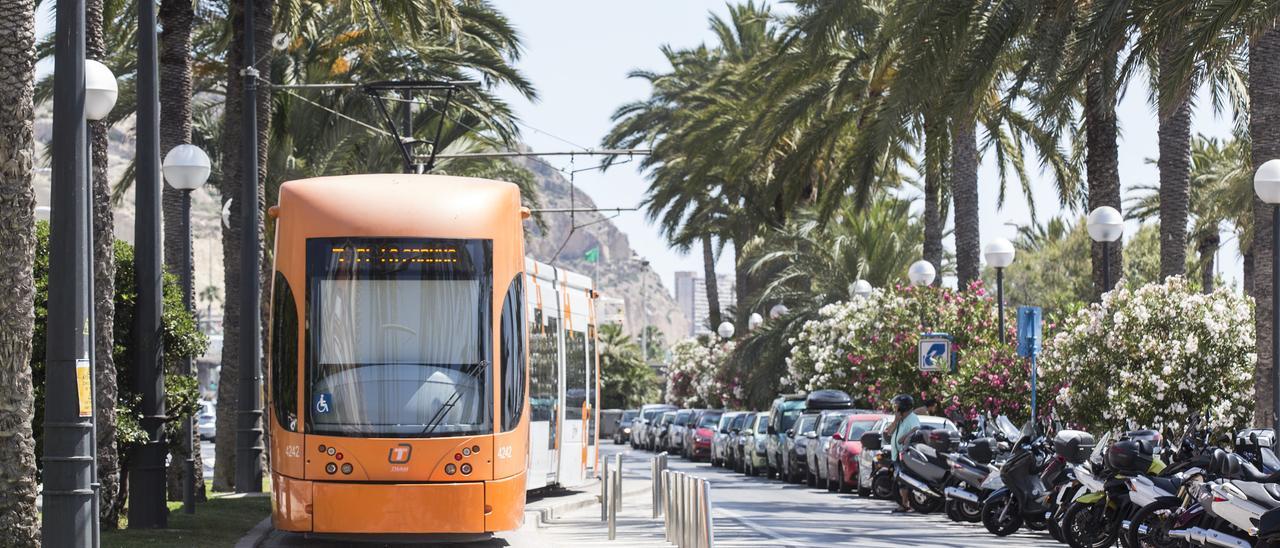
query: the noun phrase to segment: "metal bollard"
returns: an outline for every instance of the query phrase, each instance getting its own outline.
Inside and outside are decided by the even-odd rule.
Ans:
[[[677,479],[678,502],[677,513],[677,545],[681,548],[686,548],[685,540],[687,533],[687,526],[688,506],[687,497],[688,493],[687,484],[687,475],[681,472]]]
[[[710,483],[704,481],[702,487],[702,493],[704,504],[704,521],[705,525],[704,548],[714,548],[714,533],[711,498],[710,491]]]
[[[613,541],[616,537],[616,517],[619,500],[619,491],[615,488],[610,495],[614,498],[610,502],[608,516],[608,539]],[[620,470],[613,470],[609,472],[614,477],[610,478],[615,482],[620,475]]]
[[[600,478],[601,486],[600,498],[601,504],[601,522],[607,521],[608,505],[608,489],[609,483],[608,478],[609,471],[608,460],[604,458],[602,465],[602,473]]]
[[[610,487],[614,492],[614,500],[617,506],[620,508],[622,499],[621,500],[623,470],[622,461],[622,454],[620,453],[615,455],[614,461],[615,477],[614,485]]]
[[[672,538],[671,503],[671,471],[663,470],[661,474],[663,505],[664,537],[667,542],[670,542]]]

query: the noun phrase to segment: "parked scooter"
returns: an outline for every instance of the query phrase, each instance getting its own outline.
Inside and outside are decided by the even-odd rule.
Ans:
[[[1021,433],[1006,416],[1002,415],[994,421],[979,420],[975,438],[969,441],[963,453],[950,453],[945,456],[951,472],[951,477],[944,491],[946,499],[945,511],[947,516],[954,521],[980,522],[982,502],[996,489],[1004,485],[999,480],[1000,466],[1007,455],[1011,442],[1016,442]]]
[[[909,489],[908,501],[915,512],[924,514],[934,512],[942,508],[945,501],[943,491],[949,483],[951,470],[947,455],[959,450],[960,435],[958,431],[950,430],[921,428],[910,435],[906,446],[900,451],[899,460],[901,466],[896,479]]]
[[[982,509],[982,521],[988,531],[998,536],[1006,536],[1016,531],[1024,525],[1031,529],[1040,530],[1047,528],[1047,519],[1051,512],[1051,497],[1060,483],[1066,483],[1066,458],[1059,457],[1052,452],[1043,435],[1038,434],[1033,424],[1028,423],[1023,429],[1010,457],[1003,466],[1000,474],[1004,487],[993,492],[984,502]],[[1085,455],[1092,450],[1093,438],[1086,433],[1080,432],[1075,441],[1077,451]]]

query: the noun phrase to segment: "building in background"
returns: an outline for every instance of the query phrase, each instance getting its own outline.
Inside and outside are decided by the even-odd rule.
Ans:
[[[709,308],[706,294],[705,279],[701,273],[689,271],[676,271],[675,276],[675,299],[679,308],[690,320],[689,336],[709,334],[713,332],[709,324]],[[717,274],[717,282],[721,311],[725,312],[736,305],[735,279],[731,275]]]

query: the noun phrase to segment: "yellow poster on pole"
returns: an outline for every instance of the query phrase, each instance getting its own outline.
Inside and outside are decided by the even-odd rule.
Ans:
[[[81,417],[91,417],[93,413],[93,407],[91,381],[91,370],[89,360],[81,359],[76,361],[76,373],[79,415]]]

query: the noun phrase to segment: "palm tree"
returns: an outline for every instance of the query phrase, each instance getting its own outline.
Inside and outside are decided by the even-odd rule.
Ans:
[[[30,360],[34,323],[35,197],[33,185],[34,140],[35,20],[35,0],[0,0],[0,52],[0,80],[0,176],[0,223],[6,228],[0,231],[0,248],[8,258],[0,263],[0,316],[0,379],[0,423],[4,424],[5,440],[0,445],[0,482],[7,487],[0,492],[0,546],[34,546],[40,543],[40,525],[36,505],[37,488],[36,479],[35,442],[31,428],[34,400]]]
[[[639,344],[631,337],[626,335],[620,324],[605,324],[599,328],[602,395],[604,408],[632,408],[651,401],[658,396],[657,380],[652,371],[643,361]]]
[[[1252,240],[1251,217],[1246,213],[1253,195],[1252,174],[1247,168],[1248,148],[1246,141],[1235,139],[1224,142],[1204,136],[1198,136],[1192,141],[1189,195],[1191,223],[1190,236],[1191,246],[1199,256],[1198,266],[1202,290],[1207,293],[1213,291],[1215,257],[1221,244],[1220,227],[1222,223],[1231,223],[1243,254],[1247,254]],[[1132,219],[1146,220],[1160,215],[1163,224],[1162,192],[1158,186],[1140,185],[1133,188],[1127,215]]]
[[[744,246],[766,226],[781,223],[788,201],[800,199],[793,190],[803,185],[783,186],[767,166],[781,155],[777,147],[753,148],[748,141],[756,117],[764,110],[757,98],[763,86],[752,72],[754,64],[775,50],[777,39],[768,8],[749,3],[731,7],[728,19],[712,16],[709,23],[718,41],[682,51],[664,46],[663,52],[672,69],[666,73],[635,71],[630,76],[648,81],[652,89],[649,99],[624,105],[614,112],[614,127],[602,142],[608,147],[629,147],[649,145],[653,152],[639,164],[648,171],[652,181],[644,203],[649,219],[656,220],[671,246],[686,250],[699,243],[702,247],[709,304],[719,311],[714,268],[716,248],[732,245],[739,260],[735,265],[737,301],[744,304],[760,278],[741,260]],[[743,328],[751,309],[739,306],[736,322]]]
[[[791,339],[807,321],[816,318],[819,309],[830,303],[850,299],[850,284],[862,278],[879,288],[902,282],[909,265],[920,257],[924,221],[910,214],[911,201],[884,197],[862,207],[850,198],[828,219],[819,209],[811,208],[796,213],[783,228],[770,231],[750,245],[744,258],[753,270],[773,272],[770,280],[754,298],[754,304],[785,302],[790,310],[784,317],[766,322],[765,326],[742,337],[732,359],[750,391],[748,401],[765,402],[776,394],[778,379],[783,376]]]

